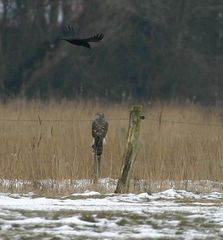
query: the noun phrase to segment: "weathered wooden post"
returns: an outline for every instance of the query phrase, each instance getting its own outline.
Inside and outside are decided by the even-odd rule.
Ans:
[[[115,193],[128,193],[129,189],[131,175],[133,167],[136,157],[138,149],[138,138],[139,140],[140,127],[141,119],[142,119],[146,118],[140,114],[142,114],[142,106],[138,105],[134,105],[136,106],[133,106],[130,112],[129,124],[126,147],[125,151],[123,155],[122,165],[120,177],[117,184],[116,188]]]
[[[93,178],[94,182],[97,182],[98,178],[100,175],[100,169],[101,159],[101,155],[98,155],[97,152],[98,151],[94,152],[94,165]]]

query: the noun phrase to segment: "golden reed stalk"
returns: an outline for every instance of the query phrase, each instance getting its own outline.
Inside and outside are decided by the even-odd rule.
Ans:
[[[91,127],[91,122],[98,111],[104,112],[109,122],[109,128],[107,140],[102,158],[101,177],[109,177],[117,179],[120,173],[121,161],[125,145],[130,104],[105,104],[93,102],[64,101],[60,102],[52,101],[45,103],[39,101],[31,102],[18,99],[7,103],[0,105],[0,129],[1,133],[0,144],[0,176],[4,179],[19,179],[35,181],[46,179],[53,179],[57,180],[91,178],[93,166]],[[176,104],[144,103],[144,113],[147,119],[142,122],[140,137],[140,147],[133,173],[134,179],[144,179],[150,182],[156,181],[175,180],[175,181],[188,179],[195,180],[207,179],[215,181],[222,181],[223,171],[223,127],[217,127],[206,125],[199,125],[165,122],[166,119],[186,123],[194,122],[202,124],[214,124],[223,125],[223,111],[214,107],[210,108],[191,104],[180,105]]]

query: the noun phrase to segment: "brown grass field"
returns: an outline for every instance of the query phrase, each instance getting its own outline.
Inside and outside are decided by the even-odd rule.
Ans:
[[[71,101],[43,103],[39,101],[31,102],[19,99],[0,105],[0,127],[1,131],[0,146],[0,179],[16,179],[29,180],[37,184],[39,180],[48,179],[60,180],[69,179],[87,179],[92,178],[93,155],[91,147],[92,142],[91,131],[91,122],[94,118],[96,112],[103,111],[109,122],[109,129],[102,159],[101,177],[118,178],[120,171],[128,126],[128,118],[131,104],[113,104]],[[134,168],[133,179],[137,180],[144,179],[149,183],[144,190],[153,189],[153,182],[159,182],[163,186],[166,180],[178,182],[182,180],[207,180],[222,182],[223,176],[223,127],[209,125],[223,125],[223,110],[213,107],[203,107],[199,105],[187,104],[180,105],[175,103],[166,104],[156,103],[144,103],[143,107],[146,118],[142,123],[140,135],[140,148]],[[165,122],[171,120],[182,123]],[[190,124],[191,122],[200,124]]]

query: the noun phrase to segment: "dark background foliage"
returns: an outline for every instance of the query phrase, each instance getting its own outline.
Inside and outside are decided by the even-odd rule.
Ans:
[[[223,84],[222,80],[223,68],[223,0],[217,0],[102,0],[0,0],[0,97],[4,99],[18,96],[45,99],[53,98],[104,99],[118,101],[131,99],[148,100],[158,99],[163,100],[188,100],[206,103],[215,103],[223,100]],[[105,37],[103,42],[94,45],[92,50],[74,46],[59,40],[63,27],[68,24],[73,25],[77,36],[87,37],[96,33],[104,33]]]

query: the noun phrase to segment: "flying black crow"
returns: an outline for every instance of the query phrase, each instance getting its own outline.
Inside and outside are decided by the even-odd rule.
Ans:
[[[64,30],[64,34],[68,35],[70,36],[65,36],[60,39],[63,40],[64,40],[72,44],[85,47],[90,49],[91,47],[89,43],[90,42],[98,42],[102,40],[104,36],[103,34],[97,34],[91,37],[84,39],[82,39],[74,37],[74,31],[72,26],[68,25],[69,26],[66,26]]]

